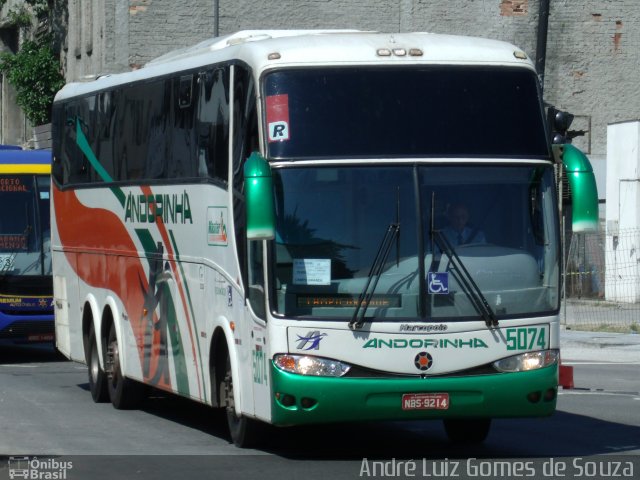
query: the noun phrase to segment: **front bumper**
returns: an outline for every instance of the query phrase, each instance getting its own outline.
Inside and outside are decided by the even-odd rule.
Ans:
[[[548,416],[555,412],[558,380],[558,364],[537,370],[524,372],[452,377],[410,378],[341,378],[306,376],[284,372],[271,364],[272,394],[272,423],[283,426],[333,422],[387,420],[410,420],[456,418],[483,418]],[[449,408],[445,410],[403,410],[401,405],[403,393],[449,393]],[[529,396],[536,393],[540,394],[538,400],[532,401]],[[545,393],[549,394],[545,401]]]
[[[0,344],[16,344],[31,343],[52,342],[55,334],[54,314],[35,314],[26,316],[22,315],[11,315],[0,312]]]

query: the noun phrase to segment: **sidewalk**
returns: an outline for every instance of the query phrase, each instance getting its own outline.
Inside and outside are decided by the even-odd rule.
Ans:
[[[629,334],[598,332],[589,332],[568,330],[562,325],[560,334],[561,356],[563,362],[580,361],[605,362],[635,362],[640,363],[640,334]]]

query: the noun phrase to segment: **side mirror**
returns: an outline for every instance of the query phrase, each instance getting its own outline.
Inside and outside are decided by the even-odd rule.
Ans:
[[[273,199],[273,185],[270,167],[266,159],[257,152],[253,152],[245,162],[244,171],[247,224],[247,239],[252,240],[273,239],[275,236],[275,217]]]
[[[569,143],[572,137],[569,135],[568,131],[574,118],[574,115],[564,111],[562,111],[550,106],[547,113],[547,120],[551,133],[551,143],[556,144],[562,144]]]
[[[553,145],[553,150],[556,161],[564,165],[568,182],[571,188],[572,204],[572,231],[577,232],[597,231],[598,227],[599,216],[598,207],[598,196],[595,178],[592,167],[587,157],[582,151],[570,144]]]

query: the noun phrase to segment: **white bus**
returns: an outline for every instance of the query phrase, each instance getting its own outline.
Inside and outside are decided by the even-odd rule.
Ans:
[[[559,363],[560,249],[557,192],[558,164],[563,160],[570,170],[575,228],[591,228],[597,219],[597,198],[588,160],[574,148],[551,149],[537,75],[530,60],[519,48],[498,41],[421,33],[387,34],[347,31],[243,31],[161,57],[139,70],[65,86],[55,98],[52,206],[52,237],[57,347],[73,360],[87,363],[92,397],[121,409],[135,407],[144,396],[145,384],[226,410],[232,440],[241,447],[256,442],[261,421],[279,426],[348,421],[442,419],[452,441],[479,442],[486,438],[492,417],[548,416],[555,411]],[[461,242],[447,230],[465,219]]]

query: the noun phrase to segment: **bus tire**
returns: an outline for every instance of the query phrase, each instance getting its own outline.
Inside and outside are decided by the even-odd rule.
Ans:
[[[115,408],[121,410],[137,408],[143,401],[145,392],[144,385],[131,379],[127,378],[123,375],[120,360],[120,354],[115,327],[115,324],[111,323],[107,345],[107,377],[108,393],[112,404]]]
[[[89,386],[92,398],[95,403],[104,403],[109,401],[109,397],[107,383],[107,376],[100,364],[95,333],[92,325],[89,330],[88,349],[86,355],[88,367],[88,372]]]
[[[241,415],[237,415],[235,409],[235,402],[233,390],[233,378],[231,368],[231,363],[229,355],[227,355],[224,378],[221,385],[222,406],[225,408],[228,427],[232,442],[239,448],[246,448],[254,446],[259,442],[259,422]]]
[[[461,444],[478,444],[484,442],[488,435],[491,424],[491,419],[447,419],[443,421],[446,433],[450,441]]]

